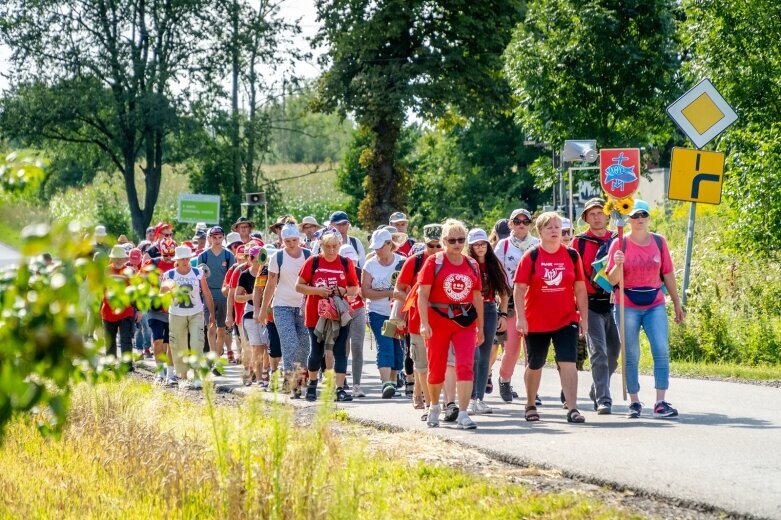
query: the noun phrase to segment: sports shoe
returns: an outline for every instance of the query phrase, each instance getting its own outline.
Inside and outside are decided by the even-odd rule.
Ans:
[[[490,395],[493,391],[492,375],[489,373],[488,379],[486,384],[485,393]]]
[[[493,410],[491,407],[486,404],[485,404],[483,400],[478,400],[477,399],[475,407],[476,405],[477,414],[479,415],[492,414]]]
[[[542,406],[542,402],[540,397],[538,393],[535,397],[535,405],[538,406]],[[517,394],[514,396],[517,397]]]
[[[313,402],[317,400],[317,386],[315,385],[309,384],[308,383],[306,392],[305,399],[310,402]]]
[[[476,423],[470,418],[468,414],[459,414],[456,422],[459,429],[469,430],[476,429],[477,427]]]
[[[678,413],[677,409],[673,408],[668,402],[664,401],[659,401],[654,407],[653,414],[655,418],[670,418],[677,417]]]
[[[162,371],[156,373],[153,383],[158,386],[161,386],[165,384],[166,378],[163,372]]]
[[[511,394],[515,400],[519,398],[519,394],[515,391],[513,387],[511,385]]]
[[[595,387],[592,383],[592,385],[589,392],[589,398],[592,400],[594,409],[596,411],[598,411],[598,405],[596,396],[596,392]]]
[[[452,401],[446,405],[446,410],[443,419],[446,422],[454,422],[458,416],[459,408]]]
[[[441,405],[431,405],[428,411],[428,416],[426,421],[428,427],[438,427],[440,422],[439,419],[439,415],[441,411]]]
[[[179,381],[176,375],[168,375],[165,382],[165,385],[169,387],[175,387],[178,385]]]
[[[627,414],[627,418],[640,418],[642,411],[642,404],[639,402],[634,402],[629,405]]]
[[[234,354],[232,350],[228,350],[227,353],[227,362],[231,364],[233,364],[235,363],[235,359]]]
[[[336,393],[336,398],[335,400],[339,402],[349,402],[353,400],[353,396],[347,393],[344,388],[337,388]]]
[[[505,402],[509,403],[513,401],[512,387],[509,381],[507,382],[502,381],[499,377],[499,392],[501,397]]]
[[[200,379],[196,379],[192,381],[192,386],[190,387],[194,390],[201,390],[203,387],[202,382]]]
[[[292,391],[291,396],[292,399],[300,399],[302,394],[301,389],[299,388],[297,388]]]
[[[602,404],[598,405],[597,410],[596,410],[598,415],[611,415],[612,413],[612,408],[611,404]]]
[[[477,399],[472,399],[469,404],[467,408],[467,414],[469,415],[478,414],[477,407]]]
[[[362,390],[361,386],[357,384],[353,386],[353,396],[356,397],[361,398],[366,397],[366,393]]]
[[[150,349],[149,348],[145,348],[143,352],[143,356],[148,359],[153,357],[153,355]]]
[[[383,384],[382,393],[382,399],[389,399],[394,396],[396,392],[396,388],[393,382],[387,382]]]

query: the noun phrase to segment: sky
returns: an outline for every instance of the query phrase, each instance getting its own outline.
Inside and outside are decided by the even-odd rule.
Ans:
[[[295,40],[294,45],[300,50],[310,50],[307,38],[312,37],[317,31],[319,26],[316,19],[315,0],[283,0],[280,7],[280,15],[287,20],[300,19],[302,33]],[[317,77],[320,73],[320,68],[317,64],[315,55],[309,63],[299,63],[294,70],[295,74],[300,77],[309,79]],[[11,54],[11,49],[0,43],[0,71],[10,71],[9,59]],[[6,90],[9,86],[7,78],[0,75],[0,91]],[[281,83],[281,72],[278,79],[275,83]]]

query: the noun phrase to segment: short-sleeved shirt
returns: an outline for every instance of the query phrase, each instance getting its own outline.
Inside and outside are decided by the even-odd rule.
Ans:
[[[203,311],[204,306],[201,289],[201,281],[203,274],[199,269],[196,273],[196,268],[190,268],[189,272],[185,274],[181,274],[175,269],[170,270],[163,274],[164,279],[172,279],[179,289],[189,292],[190,296],[189,301],[177,301],[175,298],[169,308],[169,314],[173,316],[191,316]]]
[[[309,285],[315,287],[341,288],[354,287],[359,285],[354,265],[351,259],[346,259],[346,272],[340,257],[332,261],[326,261],[323,256],[312,256],[306,260],[299,273],[300,277]],[[317,325],[318,317],[318,303],[322,298],[317,295],[307,295],[305,306],[305,327],[313,328]],[[319,258],[317,270],[313,273],[313,263],[315,258]]]
[[[575,297],[574,284],[578,281],[585,281],[582,264],[578,256],[575,263],[566,246],[561,245],[556,253],[549,253],[539,246],[533,275],[532,266],[531,250],[526,252],[522,258],[513,283],[527,284],[527,288],[524,305],[529,332],[549,332],[557,330],[579,320]]]
[[[230,266],[234,264],[236,258],[229,250],[225,249],[216,254],[210,249],[206,249],[198,258],[199,263],[204,263],[209,267],[210,273],[207,279],[207,284],[212,293],[212,297],[219,300],[225,300],[226,298],[221,291],[223,282],[226,274]]]
[[[463,255],[461,265],[453,265],[444,253],[438,253],[427,258],[419,274],[418,280],[420,285],[431,285],[429,296],[430,303],[445,304],[467,304],[473,301],[473,292],[483,290],[477,262]],[[436,262],[441,258],[442,266],[435,278]]]
[[[169,270],[175,268],[175,262],[164,262],[161,257],[156,259],[153,259],[144,265],[145,269],[149,266],[154,266],[157,272],[159,278],[158,283],[162,282],[162,275]],[[168,322],[168,312],[165,307],[152,305],[147,313],[148,319],[155,319],[159,321]]]
[[[415,270],[417,255],[413,255],[405,260],[397,279],[397,284],[404,284],[411,288],[416,284],[418,274]],[[420,314],[416,304],[410,308],[407,319],[407,327],[410,334],[420,334]],[[425,259],[424,257],[420,262],[421,270]]]
[[[251,269],[246,269],[239,275],[238,282],[238,286],[242,287],[246,292],[246,294],[252,295],[257,286],[262,291],[265,287],[268,276],[268,270],[266,266],[262,266],[257,276],[252,274]],[[251,317],[254,311],[252,300],[251,300],[242,304],[244,307],[242,313],[237,315],[244,318]]]
[[[495,247],[495,253],[505,268],[508,284],[512,286],[512,282],[514,278],[522,257],[524,253],[539,243],[539,239],[529,234],[520,242],[521,247],[516,247],[510,237],[500,240]]]
[[[405,257],[409,256],[415,243],[414,239],[407,239],[402,246],[395,252]]]
[[[602,237],[595,235],[589,228],[583,235],[588,238],[582,238],[579,236],[574,237],[571,247],[580,253],[581,249],[583,253],[581,260],[587,280],[591,279],[593,272],[593,267],[592,265],[596,258],[600,245],[597,241],[606,241],[611,239],[611,232],[607,231]],[[597,294],[597,290],[591,282],[586,284],[588,294],[591,295]],[[583,241],[583,247],[579,246],[581,241]]]
[[[111,322],[116,322],[126,318],[133,317],[135,313],[135,309],[131,306],[120,309],[115,309],[111,307],[105,295],[101,304],[101,318],[106,321]],[[121,278],[125,278],[124,272],[127,266],[116,268],[109,266],[109,275],[118,279]]]
[[[394,253],[391,263],[386,266],[381,264],[377,256],[373,257],[367,261],[363,270],[372,276],[371,288],[377,290],[388,290],[394,287],[397,275],[403,265],[404,257]],[[390,316],[391,312],[391,297],[372,299],[367,298],[368,302],[368,310],[384,316]]]
[[[272,307],[300,307],[303,303],[303,296],[295,290],[299,274],[306,260],[303,250],[301,250],[298,258],[293,258],[286,250],[282,250],[282,264],[281,269],[278,261],[279,253],[272,255],[269,261],[269,273],[275,273],[278,275],[277,284],[273,298]]]
[[[654,238],[649,235],[647,245],[638,245],[630,239],[631,234],[625,238],[624,287],[629,289],[644,287],[662,287],[661,275],[673,273],[674,268],[666,240],[662,236],[662,251],[658,247]],[[663,292],[659,291],[653,303],[648,306],[640,306],[633,303],[627,298],[624,299],[625,305],[632,308],[647,308],[665,304],[665,297]],[[607,273],[615,266],[613,257],[619,246],[619,240],[614,240],[609,250],[608,256]]]

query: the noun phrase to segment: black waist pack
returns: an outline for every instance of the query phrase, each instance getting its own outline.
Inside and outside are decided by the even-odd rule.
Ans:
[[[640,306],[647,306],[652,304],[656,300],[660,287],[638,287],[636,288],[625,288],[624,291],[625,294],[633,304]]]
[[[437,304],[431,304],[431,306],[437,313],[446,318],[453,320],[462,327],[466,327],[474,323],[477,318],[477,312],[475,307],[471,304],[467,307],[460,305],[448,305],[443,307],[447,310],[443,310]]]
[[[588,309],[594,312],[601,314],[605,314],[610,312],[612,305],[611,307],[610,297],[605,298],[603,297],[592,297],[594,296],[588,298]]]

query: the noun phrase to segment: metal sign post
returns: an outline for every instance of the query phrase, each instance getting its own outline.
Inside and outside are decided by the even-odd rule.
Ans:
[[[577,171],[590,170],[598,170],[601,168],[598,166],[586,166],[582,167],[568,167],[569,185],[569,219],[574,229],[575,225],[574,214],[573,183],[573,172]]]

